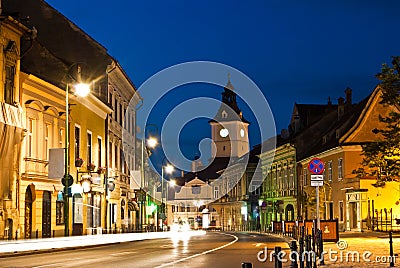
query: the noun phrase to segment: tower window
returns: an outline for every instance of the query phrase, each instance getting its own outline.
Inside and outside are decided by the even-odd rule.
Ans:
[[[223,151],[225,151],[226,147],[227,146],[223,146]]]
[[[227,118],[227,113],[224,109],[221,114],[222,118]]]

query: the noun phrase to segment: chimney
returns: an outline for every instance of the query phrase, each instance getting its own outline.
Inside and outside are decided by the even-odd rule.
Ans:
[[[332,102],[330,97],[328,97],[328,101],[327,105],[325,109],[325,112],[327,112],[331,111],[332,106]]]
[[[340,120],[344,113],[344,98],[340,97],[338,100],[338,120]]]
[[[184,170],[181,170],[181,176],[183,179],[184,175]]]
[[[347,105],[351,105],[352,103],[352,89],[348,87],[347,87],[345,91],[346,99],[346,100],[345,104]]]

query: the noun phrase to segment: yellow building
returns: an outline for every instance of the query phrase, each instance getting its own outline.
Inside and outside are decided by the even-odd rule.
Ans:
[[[301,196],[301,209],[303,217],[307,219],[313,219],[317,217],[316,210],[316,187],[311,185],[310,174],[308,167],[309,161],[315,157],[319,158],[325,163],[324,180],[324,185],[319,188],[320,207],[318,216],[322,219],[338,219],[340,231],[359,231],[376,227],[376,214],[375,210],[379,210],[378,217],[382,215],[381,211],[393,209],[393,215],[399,215],[398,203],[399,191],[398,183],[394,182],[382,187],[376,187],[376,178],[366,177],[357,177],[354,171],[361,167],[362,159],[362,144],[376,140],[377,136],[373,133],[374,129],[384,128],[383,123],[379,121],[379,116],[386,116],[394,108],[379,103],[382,92],[378,85],[369,96],[357,104],[351,104],[351,96],[346,97],[346,104],[340,99],[337,107],[322,118],[314,128],[309,128],[298,135],[297,144],[302,144],[310,153],[298,161],[299,189]],[[319,137],[313,139],[314,145],[304,143],[312,139],[308,138],[318,133]]]
[[[19,203],[14,201],[18,198],[18,173],[19,169],[21,142],[24,134],[23,130],[21,102],[19,83],[21,48],[20,38],[24,35],[28,36],[32,32],[17,21],[10,17],[5,16],[1,16],[0,23],[0,60],[0,103],[1,107],[0,112],[0,131],[1,135],[0,142],[0,238],[12,239],[19,235],[18,223],[19,213]]]
[[[64,205],[62,194],[64,187],[61,182],[64,172],[65,122],[65,108],[66,102],[65,91],[32,75],[21,74],[22,99],[27,130],[22,151],[21,179],[19,185],[20,199],[20,226],[21,234],[24,238],[59,236],[64,235]],[[69,201],[69,217],[71,234],[83,234],[90,233],[97,227],[105,227],[105,217],[100,216],[105,213],[104,178],[104,173],[101,167],[105,167],[105,119],[111,109],[91,94],[84,98],[69,94],[70,111],[69,122],[69,168],[69,173],[73,178],[72,192],[74,192]],[[78,167],[77,158],[84,159],[83,165]]]

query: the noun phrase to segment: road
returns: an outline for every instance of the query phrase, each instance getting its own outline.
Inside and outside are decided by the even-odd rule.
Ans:
[[[122,243],[70,250],[55,251],[50,253],[44,253],[9,257],[0,259],[0,267],[77,267],[81,268],[86,267],[138,267],[142,268],[149,267],[189,267],[193,268],[200,267],[225,267],[240,268],[243,262],[251,262],[254,268],[259,267],[274,267],[274,264],[268,260],[264,262],[259,261],[257,255],[260,251],[265,252],[265,247],[269,250],[268,255],[275,246],[280,246],[285,249],[288,249],[288,244],[278,237],[252,233],[235,233],[209,232],[205,235],[201,236],[189,237],[180,232],[176,239],[162,239],[146,240]],[[288,267],[289,263],[283,265],[283,267]]]

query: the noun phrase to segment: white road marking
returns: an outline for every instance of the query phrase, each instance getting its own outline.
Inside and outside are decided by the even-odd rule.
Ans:
[[[52,263],[54,264],[49,264],[37,266],[32,267],[32,268],[36,268],[51,267],[60,267],[65,263]]]
[[[127,252],[122,252],[110,254],[110,255],[115,257],[116,256],[120,256],[132,254],[137,253],[137,251],[125,251]]]
[[[228,235],[233,237],[236,239],[232,241],[231,242],[216,248],[205,251],[197,254],[180,259],[172,262],[162,264],[162,265],[154,267],[157,268],[164,267],[173,265],[199,256],[205,255],[212,252],[219,250],[235,243],[238,241],[238,237],[234,235],[230,234],[225,234],[223,235]]]

